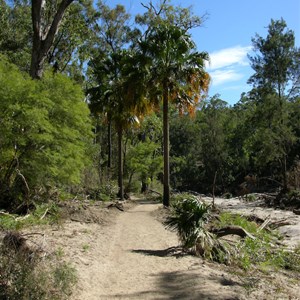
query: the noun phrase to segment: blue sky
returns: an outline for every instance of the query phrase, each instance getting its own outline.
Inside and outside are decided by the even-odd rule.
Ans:
[[[247,83],[248,78],[253,74],[246,54],[251,53],[251,39],[256,33],[265,38],[267,34],[267,27],[272,19],[276,20],[282,18],[286,21],[288,28],[295,32],[296,42],[296,46],[300,47],[300,0],[171,0],[172,4],[184,7],[192,6],[192,11],[197,15],[201,16],[207,13],[208,17],[202,27],[192,30],[193,38],[197,45],[198,51],[206,51],[210,54],[211,62],[207,69],[212,78],[212,83],[210,88],[209,95],[220,94],[222,99],[226,101],[230,104],[236,103],[240,98],[241,92],[246,92],[251,88]],[[105,2],[111,7],[120,4],[124,5],[131,14],[143,13],[144,9],[140,3],[149,3],[148,0],[110,0]],[[159,1],[151,0],[154,4]]]

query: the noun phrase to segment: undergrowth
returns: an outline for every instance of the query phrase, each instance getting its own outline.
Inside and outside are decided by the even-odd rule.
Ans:
[[[8,247],[2,243],[0,250],[0,300],[61,300],[68,299],[71,294],[72,288],[77,280],[75,269],[69,264],[65,262],[57,254],[42,256],[37,252],[25,247],[21,247],[15,250],[12,246]]]
[[[288,249],[280,243],[281,236],[275,231],[266,228],[262,228],[253,221],[249,221],[244,217],[238,214],[234,214],[227,212],[222,212],[218,215],[214,216],[211,211],[209,206],[195,196],[187,194],[177,195],[173,200],[170,214],[167,218],[165,225],[170,228],[176,231],[181,243],[185,247],[189,247],[196,254],[208,259],[221,263],[238,267],[245,271],[249,271],[255,269],[264,272],[281,269],[300,272],[300,246],[293,250]],[[212,231],[216,229],[224,228],[233,225],[243,228],[249,235],[244,238],[229,239],[226,237],[218,238]]]
[[[25,227],[36,225],[53,224],[59,222],[60,218],[60,214],[58,206],[54,203],[45,203],[43,204],[37,205],[34,211],[30,212],[26,216],[22,216],[15,214],[9,214],[4,212],[0,212],[0,229],[5,230],[19,230]]]

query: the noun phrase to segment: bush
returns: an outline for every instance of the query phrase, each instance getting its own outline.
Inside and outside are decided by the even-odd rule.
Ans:
[[[65,184],[78,183],[81,178],[81,171],[88,162],[86,153],[91,134],[91,124],[88,107],[84,101],[84,96],[80,87],[65,76],[48,74],[41,81],[34,81],[26,74],[20,72],[17,67],[7,62],[4,57],[0,55],[0,190],[0,207],[7,208],[18,205],[28,200],[36,190],[46,185],[56,185],[61,186]]]

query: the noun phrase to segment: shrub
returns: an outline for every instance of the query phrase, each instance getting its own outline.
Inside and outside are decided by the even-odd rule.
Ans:
[[[86,153],[88,144],[91,134],[91,124],[88,107],[84,101],[84,96],[80,87],[65,76],[48,74],[40,81],[34,81],[26,74],[20,72],[17,67],[7,62],[4,57],[0,55],[0,190],[0,207],[7,208],[28,200],[36,190],[47,185],[56,185],[61,186],[65,184],[78,183],[81,178],[81,172],[88,161]]]
[[[165,222],[166,227],[176,231],[180,240],[184,248],[190,248],[195,246],[198,239],[202,234],[204,230],[204,225],[208,218],[210,206],[204,203],[199,201],[196,197],[190,195],[182,200],[177,199],[172,206],[171,213],[167,218]]]

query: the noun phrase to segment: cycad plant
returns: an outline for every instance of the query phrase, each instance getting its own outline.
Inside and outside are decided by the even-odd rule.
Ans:
[[[183,247],[188,249],[193,247],[197,244],[198,240],[203,234],[207,230],[203,227],[207,221],[209,216],[210,206],[204,202],[200,202],[195,196],[189,196],[182,200],[176,202],[172,207],[171,214],[167,218],[165,222],[165,226],[169,229],[176,231],[180,241]]]

